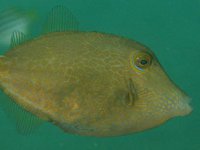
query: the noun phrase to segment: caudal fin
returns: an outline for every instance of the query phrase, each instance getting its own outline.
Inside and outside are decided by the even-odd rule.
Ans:
[[[8,48],[10,45],[10,41],[12,34],[14,31],[18,31],[22,32],[26,34],[29,34],[31,25],[32,25],[33,21],[36,17],[36,13],[32,11],[29,11],[27,12],[21,9],[17,8],[11,8],[4,10],[0,11],[0,43],[1,47],[3,47]]]

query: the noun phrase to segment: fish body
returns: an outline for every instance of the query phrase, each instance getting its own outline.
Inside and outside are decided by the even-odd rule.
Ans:
[[[188,97],[179,89],[172,82],[167,76],[152,52],[146,47],[132,40],[109,34],[94,32],[53,32],[39,37],[18,46],[9,51],[1,58],[0,69],[0,84],[6,93],[12,97],[21,106],[35,115],[45,120],[52,122],[68,132],[84,135],[101,136],[110,136],[119,135],[141,131],[158,125],[175,116],[188,114],[192,109],[188,104]],[[136,65],[138,57],[145,55],[151,59],[147,68],[139,69]]]

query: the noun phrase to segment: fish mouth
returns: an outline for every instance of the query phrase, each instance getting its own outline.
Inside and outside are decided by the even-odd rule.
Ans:
[[[191,98],[186,95],[184,97],[180,98],[180,100],[178,106],[178,110],[179,110],[177,115],[179,116],[183,116],[188,115],[192,112],[192,108],[190,104],[191,100]]]
[[[173,112],[174,116],[184,116],[188,115],[192,112],[192,108],[190,104],[191,100],[192,99],[185,94],[181,95],[183,96],[180,96],[178,101],[177,102],[176,107],[175,105],[175,110]]]

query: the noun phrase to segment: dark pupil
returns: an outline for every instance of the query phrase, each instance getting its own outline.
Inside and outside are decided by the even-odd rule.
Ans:
[[[139,62],[143,65],[146,65],[148,63],[147,60],[141,60],[141,62]]]

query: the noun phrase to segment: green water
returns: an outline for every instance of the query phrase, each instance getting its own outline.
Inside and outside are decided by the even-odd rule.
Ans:
[[[200,150],[200,93],[199,89],[200,83],[200,10],[200,0],[137,0],[67,0],[63,1],[47,0],[10,0],[1,0],[0,10],[12,6],[19,6],[23,8],[37,10],[41,19],[37,20],[38,23],[35,27],[34,32],[38,31],[43,19],[48,11],[54,6],[58,4],[63,4],[69,8],[79,20],[81,30],[102,31],[125,36],[141,42],[148,46],[155,52],[161,63],[170,76],[192,99],[193,112],[190,116],[174,118],[163,125],[153,129],[143,132],[126,136],[107,138],[103,138],[85,137],[67,134],[63,133],[60,129],[48,123],[43,125],[33,134],[29,136],[24,136],[17,133],[13,121],[7,118],[6,114],[0,109],[0,150],[162,150]],[[6,95],[1,92],[0,99],[9,99]]]

